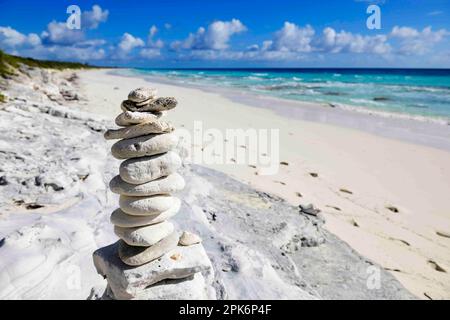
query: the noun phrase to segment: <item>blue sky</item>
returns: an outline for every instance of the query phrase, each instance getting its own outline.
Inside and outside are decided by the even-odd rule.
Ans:
[[[10,53],[40,58],[88,62],[92,64],[103,65],[150,67],[445,67],[450,68],[450,0],[377,0],[373,1],[359,0],[319,1],[302,0],[290,1],[202,1],[98,1],[0,1],[0,48]],[[80,30],[70,30],[65,23],[68,17],[66,10],[70,4],[77,4],[82,12]],[[370,4],[377,4],[381,11],[381,29],[369,30],[366,25],[367,15],[366,10]]]

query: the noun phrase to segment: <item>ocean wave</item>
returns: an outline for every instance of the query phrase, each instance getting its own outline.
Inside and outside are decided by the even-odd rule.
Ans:
[[[246,77],[245,78],[245,79],[254,80],[256,80],[260,81],[264,80],[263,78],[256,76],[248,76]]]

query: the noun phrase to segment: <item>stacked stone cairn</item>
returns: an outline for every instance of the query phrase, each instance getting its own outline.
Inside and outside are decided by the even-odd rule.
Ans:
[[[115,158],[125,160],[120,164],[119,174],[110,181],[110,190],[120,195],[119,202],[120,207],[113,212],[110,219],[114,227],[114,232],[121,239],[114,244],[98,249],[94,254],[94,263],[98,273],[105,277],[109,282],[103,298],[120,299],[209,299],[215,296],[207,282],[212,278],[211,264],[197,235],[186,231],[180,236],[169,219],[179,211],[182,202],[171,194],[183,189],[185,185],[183,177],[176,172],[182,165],[182,161],[176,151],[178,140],[171,123],[160,119],[166,112],[176,107],[177,99],[170,97],[156,97],[156,90],[149,88],[138,88],[130,92],[127,100],[123,101],[121,105],[122,113],[114,120],[120,129],[108,130],[105,134],[106,139],[122,139],[112,145],[111,151]]]

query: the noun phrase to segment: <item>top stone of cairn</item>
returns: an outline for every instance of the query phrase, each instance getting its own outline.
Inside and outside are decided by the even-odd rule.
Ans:
[[[131,91],[128,96],[128,100],[138,103],[140,103],[146,101],[155,97],[157,93],[156,89],[143,87],[141,87]]]

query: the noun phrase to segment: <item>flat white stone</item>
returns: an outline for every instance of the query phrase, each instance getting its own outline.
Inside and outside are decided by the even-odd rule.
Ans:
[[[130,215],[141,216],[152,215],[159,214],[169,209],[176,204],[176,198],[169,195],[158,195],[139,197],[134,197],[121,195],[119,198],[119,205],[121,210]]]
[[[181,205],[181,201],[177,198],[175,198],[175,203],[172,207],[165,211],[159,214],[144,216],[135,216],[127,214],[120,209],[116,209],[111,215],[110,219],[111,223],[116,226],[129,228],[150,225],[155,224],[166,220],[174,216],[179,210]]]
[[[132,125],[150,122],[152,122],[160,118],[163,114],[164,113],[158,112],[153,113],[145,112],[140,112],[124,111],[116,117],[115,121],[116,125],[124,127]]]
[[[118,175],[110,181],[109,186],[112,192],[123,195],[134,196],[145,196],[159,194],[167,194],[180,191],[185,187],[185,182],[182,176],[175,172],[175,173],[141,184],[131,184],[126,182]]]
[[[107,278],[110,287],[116,299],[131,299],[142,294],[144,289],[154,284],[166,279],[181,279],[189,277],[196,273],[200,272],[207,278],[212,272],[212,268],[211,263],[202,245],[200,244],[184,247],[176,247],[160,257],[152,261],[136,267],[131,267],[123,262],[117,255],[119,242],[114,243],[114,244],[101,248],[94,252],[94,264],[99,274]],[[145,248],[132,247],[128,246],[128,248],[143,252]],[[182,258],[175,260],[170,257],[177,254]],[[175,238],[178,239],[178,234]]]
[[[134,125],[118,129],[111,129],[106,131],[104,135],[105,139],[109,140],[114,139],[127,139],[154,134],[167,133],[171,132],[175,129],[172,124],[168,122],[160,120],[155,120],[153,121]]]
[[[117,142],[112,146],[111,151],[113,156],[118,159],[127,159],[137,157],[149,156],[153,155],[160,154],[170,151],[176,147],[178,142],[178,138],[175,134],[171,133],[164,133],[162,134],[151,134],[143,136],[128,139],[124,139]]]
[[[138,266],[142,265],[159,258],[159,257],[177,247],[178,237],[178,232],[173,232],[172,234],[164,238],[160,241],[152,246],[148,247],[143,247],[131,246],[126,243],[122,240],[119,242],[118,249],[118,254],[121,260],[126,264],[132,266]]]
[[[174,225],[167,221],[163,221],[163,222],[156,224],[145,226],[131,228],[127,228],[115,226],[114,229],[115,234],[128,244],[128,245],[133,246],[148,247],[153,245],[169,235],[174,231]]]
[[[181,167],[181,160],[177,153],[171,152],[166,152],[168,153],[153,156],[136,158],[129,159],[121,163],[119,171],[120,173],[120,177],[125,181],[131,184],[142,184],[176,172],[177,169]]]

